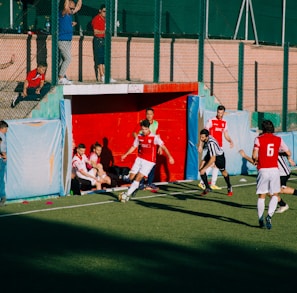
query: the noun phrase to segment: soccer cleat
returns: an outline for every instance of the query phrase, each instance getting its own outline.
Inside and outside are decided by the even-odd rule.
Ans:
[[[149,184],[151,185],[147,185],[145,188],[145,190],[156,191],[160,190],[159,189],[155,184]]]
[[[231,196],[229,197],[233,196],[233,192],[232,187],[229,187],[228,190],[227,196]]]
[[[118,195],[118,199],[119,201],[124,203],[130,199],[127,200],[127,193],[126,192],[122,192]]]
[[[271,218],[268,214],[266,218],[265,217],[266,223],[266,228],[270,230],[272,227]]]
[[[205,190],[206,187],[205,187],[204,183],[200,182],[198,185],[198,187],[202,189],[203,190]]]
[[[259,220],[259,226],[260,228],[264,228],[265,224],[264,222],[263,215]]]
[[[201,194],[202,196],[208,194],[208,193],[213,191],[212,190],[211,188],[206,188]]]
[[[221,190],[222,188],[216,185],[212,185],[210,186],[212,190]]]
[[[288,210],[289,208],[288,204],[284,205],[286,206],[282,206],[278,207],[276,211],[274,212],[277,213],[282,213]]]

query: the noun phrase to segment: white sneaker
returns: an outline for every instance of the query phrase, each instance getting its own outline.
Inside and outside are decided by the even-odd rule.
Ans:
[[[101,82],[105,82],[105,76],[103,75],[100,79]]]
[[[59,78],[58,84],[63,85],[70,85],[73,83],[71,81],[64,77],[60,79]]]
[[[288,204],[284,205],[286,206],[282,206],[278,207],[276,211],[274,212],[277,213],[282,213],[288,210],[289,208]]]
[[[118,82],[114,79],[110,78],[110,82],[113,83]]]

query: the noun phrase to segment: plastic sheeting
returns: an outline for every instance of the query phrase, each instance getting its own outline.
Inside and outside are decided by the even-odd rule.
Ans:
[[[28,120],[8,121],[9,127],[7,134],[7,176],[6,189],[7,199],[18,199],[22,198],[46,195],[60,194],[61,178],[62,147],[61,142],[61,120],[36,120],[26,119]]]

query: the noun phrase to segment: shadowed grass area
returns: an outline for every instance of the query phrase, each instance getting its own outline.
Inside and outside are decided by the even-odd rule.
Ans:
[[[115,201],[116,194],[102,194],[52,199],[53,204],[48,206],[42,200],[23,205],[19,203],[10,204],[0,210],[0,216],[11,213],[39,210],[38,212],[0,218],[1,234],[0,268],[1,278],[1,292],[194,292],[296,292],[295,275],[297,270],[296,217],[297,198],[288,195],[283,197],[291,207],[286,213],[273,216],[273,230],[258,229],[254,177],[244,177],[253,185],[238,186],[240,177],[231,177],[234,188],[234,197],[226,197],[226,188],[201,198],[196,182],[164,185],[156,196],[152,193],[145,191],[138,193],[134,200],[124,204]],[[71,206],[72,208],[43,211],[41,210]],[[290,181],[290,186],[297,187],[296,181]],[[97,204],[84,206],[91,203]]]

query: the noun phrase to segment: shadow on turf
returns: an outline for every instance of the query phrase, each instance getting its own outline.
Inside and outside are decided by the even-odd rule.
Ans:
[[[137,200],[134,200],[136,203],[142,206],[149,208],[159,209],[183,213],[187,214],[206,218],[210,218],[226,222],[229,222],[238,224],[250,227],[259,228],[259,226],[251,225],[248,223],[237,220],[233,218],[222,216],[210,214],[206,213],[187,210],[173,206],[162,204],[150,202]]]
[[[56,292],[183,292],[290,292],[296,285],[295,278],[297,253],[287,251],[283,249],[273,249],[268,244],[263,248],[258,250],[249,243],[233,243],[225,239],[209,239],[189,247],[168,242],[144,238],[119,235],[114,232],[108,233],[104,229],[83,227],[50,221],[44,221],[28,217],[19,217],[1,219],[1,249],[0,254],[1,292]],[[199,216],[216,217],[199,213],[194,213]],[[234,221],[234,219],[223,218],[218,220],[229,221]],[[178,209],[166,207],[174,211],[185,212]],[[161,208],[158,204],[148,207]],[[269,282],[274,275],[275,279]]]

